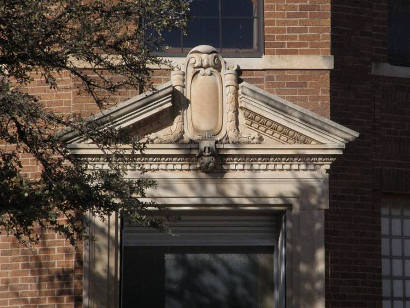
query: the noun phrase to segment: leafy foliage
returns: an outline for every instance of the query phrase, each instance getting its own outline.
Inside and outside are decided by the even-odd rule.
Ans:
[[[142,145],[112,129],[98,130],[94,123],[72,114],[68,115],[55,113],[41,104],[37,97],[28,94],[23,90],[32,80],[32,72],[39,74],[51,88],[58,90],[57,77],[64,72],[68,72],[78,80],[82,91],[87,92],[101,110],[106,107],[109,96],[124,87],[140,89],[146,86],[150,75],[147,64],[161,64],[161,59],[156,58],[151,51],[162,43],[161,33],[175,27],[182,28],[185,24],[189,1],[179,0],[0,0],[0,226],[22,241],[37,241],[36,227],[48,228],[61,233],[73,243],[83,235],[86,226],[82,223],[85,214],[89,212],[100,217],[113,212],[119,212],[134,220],[147,224],[157,223],[144,215],[148,204],[140,201],[147,187],[152,186],[151,182],[142,180],[130,181],[125,178],[126,166],[132,163],[132,156],[125,155],[120,144],[129,143],[134,150],[139,150]],[[63,128],[80,132],[84,138],[94,141],[103,152],[109,168],[102,170],[88,170],[85,162],[71,155],[67,147],[56,134]],[[42,169],[38,177],[28,177],[23,175],[23,158],[28,156],[38,163]]]

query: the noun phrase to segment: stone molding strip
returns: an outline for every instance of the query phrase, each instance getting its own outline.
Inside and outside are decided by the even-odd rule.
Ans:
[[[260,58],[224,58],[228,65],[232,65],[234,64],[238,65],[241,70],[259,70],[282,69],[303,69],[326,70],[330,70],[334,68],[334,57],[331,55],[327,56],[315,55],[265,55]],[[170,64],[174,66],[181,66],[186,58],[184,57],[163,57],[164,60],[169,61]],[[170,67],[163,65],[160,66],[156,65],[150,65],[149,68],[154,69],[165,69]]]
[[[319,55],[265,55],[258,58],[250,58],[246,57],[240,58],[224,58],[228,65],[237,64],[241,70],[259,70],[282,69],[299,69],[326,70],[330,70],[334,68],[334,56],[332,55],[325,56]],[[161,57],[163,60],[168,61],[170,65],[158,65],[156,64],[148,65],[149,68],[154,69],[168,69],[173,66],[182,66],[186,57]],[[85,61],[75,59],[71,59],[72,66],[80,68],[91,68],[90,64]],[[120,60],[113,58],[112,60],[115,64]]]
[[[372,72],[370,72],[374,75],[390,77],[409,78],[410,78],[410,67],[392,65],[388,63],[372,63]]]

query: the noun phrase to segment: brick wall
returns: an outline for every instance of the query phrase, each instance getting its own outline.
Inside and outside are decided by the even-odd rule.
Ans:
[[[265,50],[265,55],[330,55],[330,0],[264,0]]]
[[[240,77],[241,80],[254,84],[263,89],[271,93],[279,96],[291,102],[308,109],[320,115],[328,118],[330,110],[329,97],[329,80],[330,75],[328,70],[266,70],[264,71],[242,71]]]
[[[386,187],[397,194],[407,194],[410,190],[409,180],[404,175],[410,172],[410,155],[404,155],[410,152],[410,121],[410,88],[408,79],[375,76],[371,74],[371,62],[387,62],[387,1],[347,1],[332,2],[332,53],[335,58],[335,68],[330,75],[330,111],[331,119],[341,124],[358,131],[361,135],[356,141],[349,145],[342,158],[337,161],[331,169],[330,186],[330,208],[326,213],[325,247],[326,251],[326,303],[328,308],[370,307],[375,308],[381,307],[380,207],[381,198],[388,192]],[[392,173],[396,176],[385,176]]]
[[[14,238],[4,235],[0,235],[0,307],[31,308],[37,307],[46,308],[66,308],[81,307],[82,283],[82,253],[81,248],[74,248],[62,238],[53,233],[42,232],[39,245],[31,248],[17,243]]]

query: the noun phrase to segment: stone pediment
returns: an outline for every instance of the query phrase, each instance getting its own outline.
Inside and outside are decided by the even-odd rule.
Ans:
[[[237,71],[235,67],[228,67],[220,55],[211,46],[198,46],[190,52],[182,69],[171,72],[171,81],[158,87],[156,91],[148,92],[130,99],[91,118],[90,121],[97,121],[101,128],[112,127],[142,138],[149,143],[163,144],[184,143],[196,143],[204,139],[212,139],[217,143],[240,144],[256,143],[265,144],[312,144],[344,144],[354,139],[359,134],[349,129],[245,82],[237,84]],[[67,132],[62,137],[69,143],[85,143],[75,132]]]
[[[156,91],[148,92],[130,99],[91,118],[90,121],[96,121],[102,129],[111,127],[140,138],[149,145],[140,162],[159,166],[154,160],[165,159],[166,165],[181,168],[186,165],[188,169],[197,168],[204,170],[215,165],[216,152],[224,157],[220,164],[231,163],[224,167],[231,169],[231,165],[249,166],[247,160],[258,161],[258,167],[271,165],[280,166],[274,162],[284,163],[291,161],[307,167],[306,162],[312,162],[316,165],[320,161],[327,165],[334,159],[334,155],[341,154],[346,143],[355,139],[358,133],[296,105],[246,82],[238,84],[237,68],[228,65],[212,46],[198,46],[188,54],[184,66],[171,72],[171,81],[158,87]],[[74,132],[66,132],[61,136],[70,146],[74,154],[98,154],[92,144]],[[175,159],[179,160],[177,165],[173,164]],[[318,161],[318,155],[324,158]],[[233,160],[229,157],[237,156]]]

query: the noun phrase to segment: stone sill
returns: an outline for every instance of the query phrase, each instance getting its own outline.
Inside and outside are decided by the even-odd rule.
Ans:
[[[294,70],[292,69],[301,70],[330,70],[334,68],[334,57],[331,55],[327,56],[315,55],[265,55],[260,58],[223,58],[229,64],[238,65],[240,69],[247,70],[274,70],[279,69]],[[181,66],[186,58],[184,57],[163,57],[164,60],[168,60],[173,66]],[[165,69],[169,67],[163,66],[153,65],[149,68],[156,69]]]
[[[406,78],[410,78],[410,67],[400,66],[395,66],[388,63],[372,63],[372,67],[371,74],[379,76],[393,77]]]

